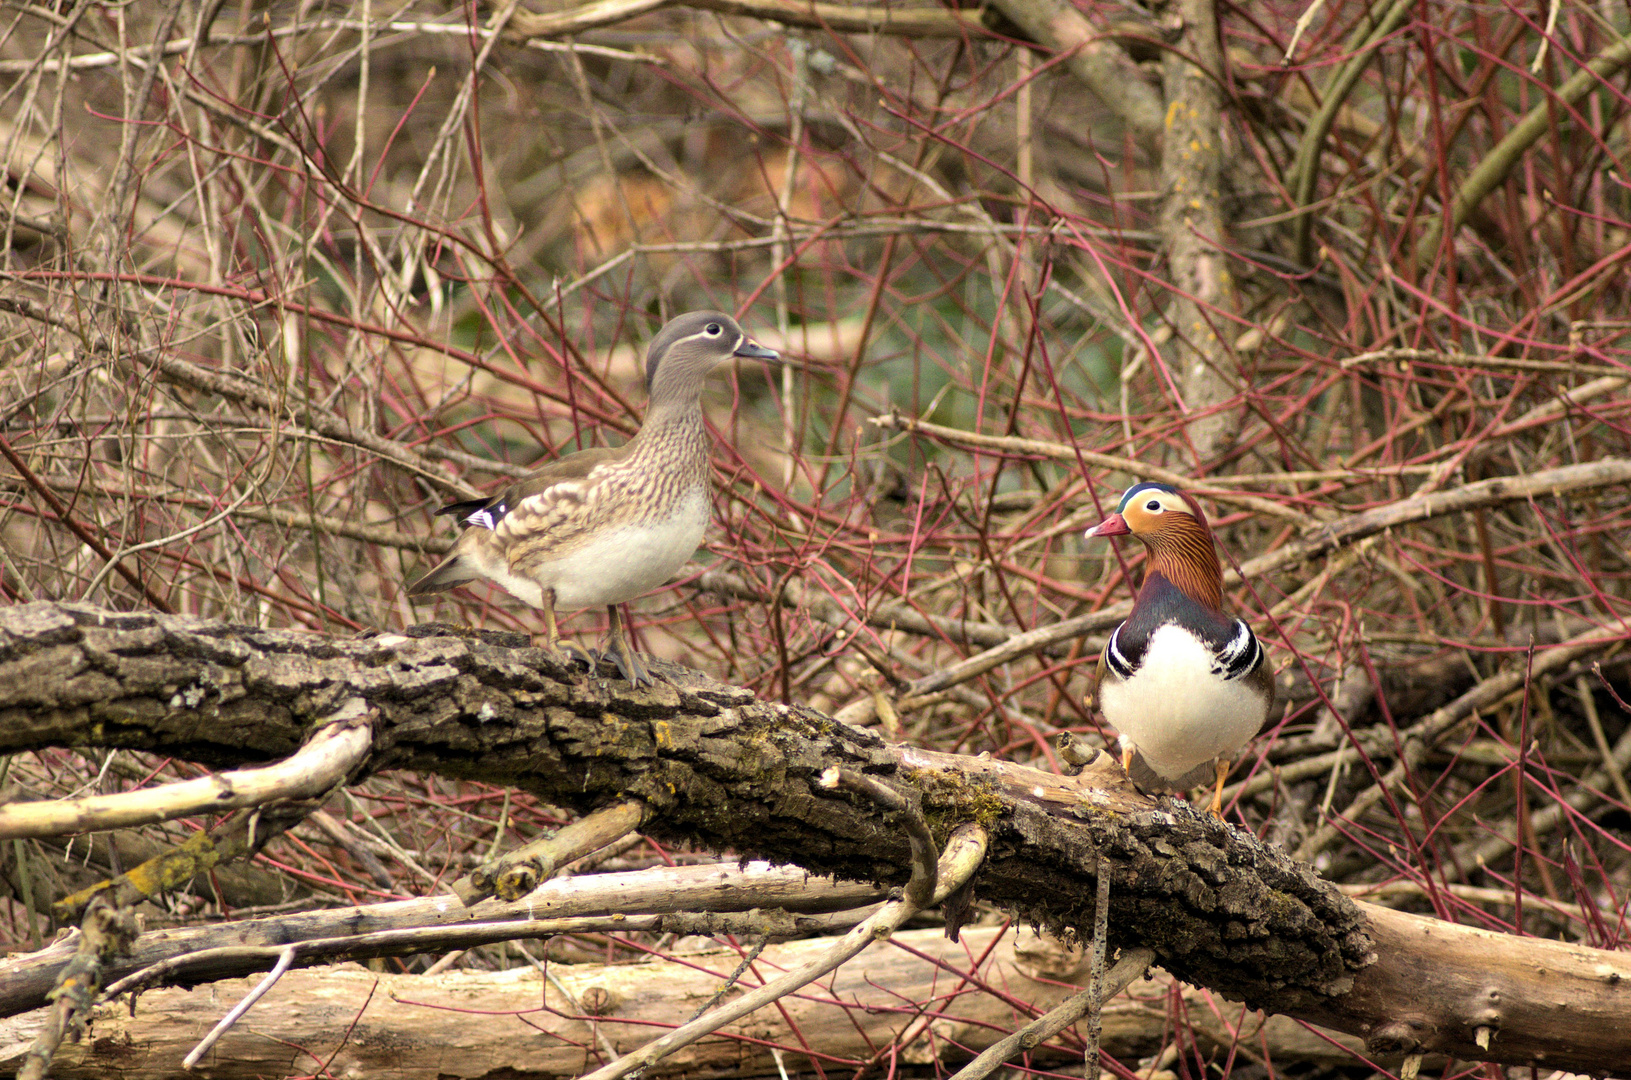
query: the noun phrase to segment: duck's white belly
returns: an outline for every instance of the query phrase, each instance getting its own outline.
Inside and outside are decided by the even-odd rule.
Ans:
[[[1226,681],[1213,672],[1212,651],[1191,633],[1175,625],[1165,625],[1152,634],[1143,663],[1128,680],[1105,676],[1098,691],[1103,715],[1119,731],[1124,747],[1130,743],[1155,772],[1172,780],[1222,755],[1231,757],[1256,735],[1266,717],[1265,701],[1240,679]]]
[[[540,607],[542,586],[555,590],[555,609],[565,611],[622,603],[664,584],[688,561],[702,541],[710,515],[710,502],[706,488],[699,488],[680,503],[674,514],[661,520],[632,523],[608,529],[556,559],[538,563],[525,579],[512,575],[499,583],[526,602]]]

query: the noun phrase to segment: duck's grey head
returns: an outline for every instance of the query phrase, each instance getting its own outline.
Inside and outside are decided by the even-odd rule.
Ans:
[[[737,357],[779,360],[779,353],[759,344],[747,335],[731,316],[717,311],[698,311],[681,315],[669,321],[652,340],[647,351],[645,373],[647,388],[653,403],[698,394],[703,378],[719,366]]]

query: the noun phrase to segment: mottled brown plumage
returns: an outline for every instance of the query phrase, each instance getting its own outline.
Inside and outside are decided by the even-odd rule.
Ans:
[[[676,317],[659,332],[648,349],[646,368],[650,402],[642,429],[623,447],[587,449],[553,462],[491,498],[464,501],[444,507],[437,513],[456,515],[468,527],[443,562],[408,588],[410,596],[442,591],[475,579],[489,579],[544,613],[543,648],[558,655],[557,611],[605,605],[610,617],[611,656],[626,679],[638,685],[651,680],[645,666],[628,647],[617,605],[664,583],[689,559],[700,543],[710,515],[708,443],[699,401],[707,374],[733,357],[777,358],[777,353],[755,343],[730,316],[706,310]]]

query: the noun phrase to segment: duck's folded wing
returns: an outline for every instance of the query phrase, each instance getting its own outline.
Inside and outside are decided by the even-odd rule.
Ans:
[[[494,500],[496,496],[484,496],[479,498],[461,501],[445,505],[434,511],[434,516],[448,515],[457,517],[463,522],[469,515],[488,507]]]
[[[550,489],[565,482],[579,481],[587,477],[597,466],[618,454],[620,449],[597,447],[577,452],[549,463],[494,495],[476,499],[464,500],[446,505],[437,510],[435,514],[455,516],[463,524],[491,530],[508,513],[528,498],[546,493]]]
[[[1089,687],[1084,701],[1089,715],[1098,707],[1099,688],[1105,672],[1105,656],[1102,649],[1089,676]]]
[[[576,488],[599,465],[621,452],[612,448],[590,448],[552,462],[493,496],[453,503],[439,509],[436,513],[456,516],[467,528],[448,555],[430,571],[407,588],[410,596],[448,590],[469,581],[491,576],[483,567],[505,566],[511,559],[506,545],[495,532],[499,523],[518,507],[548,502],[551,489]]]

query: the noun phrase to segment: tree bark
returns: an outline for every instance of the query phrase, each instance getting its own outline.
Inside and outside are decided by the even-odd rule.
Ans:
[[[1177,0],[1165,6],[1166,15],[1177,26],[1178,40],[1163,58],[1163,84],[1166,102],[1161,178],[1164,201],[1161,223],[1173,292],[1169,314],[1174,333],[1178,385],[1186,407],[1196,415],[1187,426],[1198,464],[1205,465],[1232,446],[1240,430],[1241,417],[1225,405],[1240,393],[1240,375],[1234,353],[1222,336],[1239,307],[1234,280],[1227,258],[1221,187],[1223,152],[1222,89],[1223,57],[1212,0]]]
[[[377,636],[343,641],[306,633],[261,630],[184,617],[116,613],[78,604],[31,604],[0,611],[0,753],[56,746],[128,747],[230,766],[289,754],[342,697],[364,700],[374,716],[374,751],[364,769],[410,769],[509,784],[579,810],[635,796],[653,808],[649,834],[746,856],[755,855],[847,879],[900,884],[909,861],[906,835],[878,805],[818,782],[830,765],[872,775],[917,800],[938,839],[962,822],[977,821],[990,832],[990,854],[974,884],[978,897],[1067,935],[1091,925],[1095,867],[1106,858],[1112,875],[1110,922],[1114,943],[1151,947],[1171,974],[1268,1011],[1306,1018],[1392,1048],[1601,1073],[1630,1060],[1631,961],[1618,954],[1480,931],[1356,905],[1282,851],[1180,805],[1140,796],[1105,756],[1074,778],[1005,763],[893,746],[806,708],[761,702],[748,692],[670,667],[675,683],[634,690],[625,683],[555,669],[518,635]]]

